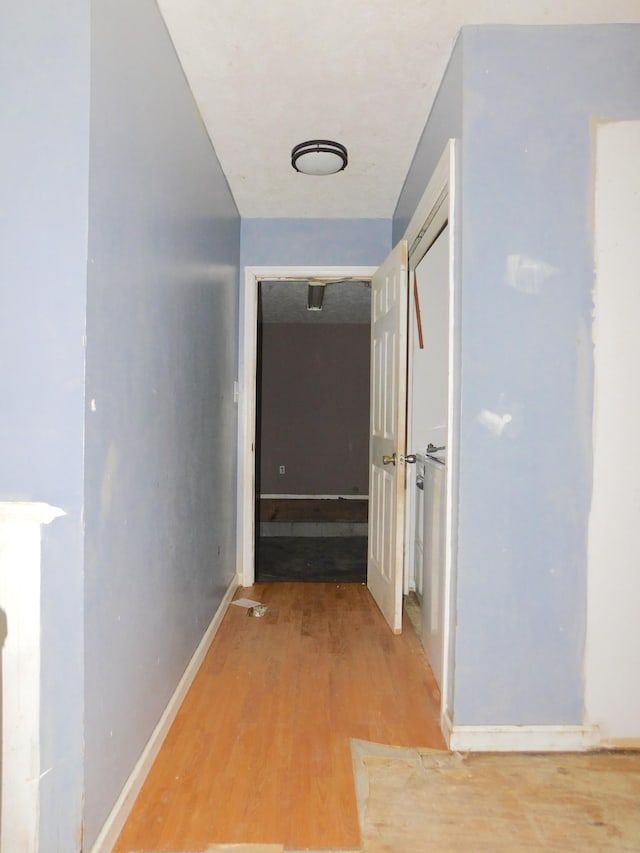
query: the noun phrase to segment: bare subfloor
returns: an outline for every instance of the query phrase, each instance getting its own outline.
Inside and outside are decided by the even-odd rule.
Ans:
[[[354,756],[362,830],[362,849],[367,853],[466,853],[470,851],[541,851],[581,851],[640,851],[640,753],[538,754],[459,754],[409,749],[391,749],[373,744],[355,742]]]

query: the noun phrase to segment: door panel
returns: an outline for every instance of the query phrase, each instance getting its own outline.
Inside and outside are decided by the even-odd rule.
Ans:
[[[446,511],[447,491],[446,483],[449,439],[448,413],[449,409],[449,258],[450,246],[449,227],[446,226],[417,266],[416,274],[423,323],[424,349],[412,352],[413,368],[410,408],[412,448],[424,452],[428,444],[444,449],[434,454],[441,462],[426,459],[424,480],[423,565],[416,567],[416,572],[422,571],[422,610],[423,622],[422,641],[438,686],[443,687],[444,651],[446,547],[447,515]]]
[[[369,493],[370,509],[369,526],[368,587],[392,630],[397,634],[402,631],[403,545],[405,493],[405,465],[401,460],[406,452],[406,371],[407,361],[406,338],[407,314],[407,242],[402,240],[372,278],[371,365],[371,420]],[[384,464],[384,457],[394,460]]]
[[[424,489],[424,558],[422,613],[422,640],[430,665],[438,686],[442,689],[443,679],[444,653],[445,560],[446,504],[446,472],[443,464],[428,459],[425,464]]]

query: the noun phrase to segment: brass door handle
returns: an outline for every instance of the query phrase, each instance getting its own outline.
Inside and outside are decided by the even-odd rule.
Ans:
[[[416,454],[409,454],[407,455],[400,455],[399,460],[402,463],[408,464],[412,464],[416,462]],[[396,466],[397,457],[395,451],[392,455],[383,455],[383,464],[386,465],[391,464]]]

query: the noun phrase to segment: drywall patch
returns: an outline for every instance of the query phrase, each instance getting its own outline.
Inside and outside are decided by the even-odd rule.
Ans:
[[[522,406],[518,403],[510,402],[504,393],[500,395],[495,407],[481,409],[476,416],[476,421],[493,435],[499,437],[504,434],[511,438],[515,437],[521,430],[524,419]]]
[[[476,420],[493,434],[499,436],[503,433],[508,424],[512,423],[512,416],[510,413],[500,414],[483,408],[477,415]]]
[[[555,277],[559,272],[558,268],[540,260],[516,253],[506,256],[505,282],[508,286],[520,292],[531,295],[539,295],[544,284]]]

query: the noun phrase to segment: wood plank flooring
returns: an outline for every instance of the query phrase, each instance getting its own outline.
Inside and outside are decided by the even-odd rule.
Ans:
[[[269,609],[263,618],[248,618],[246,610],[231,606],[114,849],[114,853],[201,849],[212,843],[254,842],[283,844],[287,848],[357,848],[360,842],[349,738],[403,746],[445,748],[438,724],[439,694],[420,645],[409,624],[404,634],[393,637],[363,584],[257,584],[238,593],[265,602]]]

